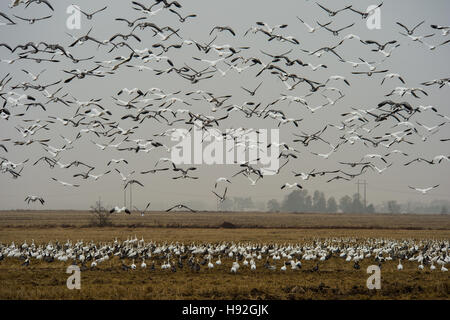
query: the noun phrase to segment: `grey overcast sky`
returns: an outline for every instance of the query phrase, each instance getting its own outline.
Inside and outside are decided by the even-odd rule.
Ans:
[[[396,101],[409,101],[414,107],[432,105],[442,114],[450,117],[450,87],[424,86],[420,82],[450,77],[450,43],[430,51],[425,45],[398,34],[403,30],[396,21],[412,27],[425,19],[424,24],[415,31],[415,35],[436,34],[424,41],[436,45],[450,38],[431,28],[431,24],[450,26],[450,1],[385,0],[381,8],[381,29],[368,30],[365,19],[348,10],[331,17],[313,1],[295,0],[277,1],[255,0],[198,0],[181,2],[183,8],[174,8],[184,15],[195,13],[197,17],[180,24],[177,17],[165,9],[146,19],[160,26],[173,26],[183,39],[206,43],[214,38],[209,31],[215,26],[231,26],[236,33],[234,38],[229,32],[218,32],[214,44],[251,47],[238,53],[246,57],[259,57],[265,64],[271,60],[260,51],[277,54],[292,50],[288,57],[316,65],[322,63],[329,67],[313,71],[307,67],[278,65],[292,73],[323,83],[332,75],[343,75],[349,80],[350,87],[339,81],[332,81],[328,85],[341,89],[345,96],[334,105],[329,105],[313,113],[300,104],[280,102],[273,108],[283,110],[289,118],[304,118],[297,129],[291,124],[280,126],[280,140],[293,146],[301,152],[277,176],[266,176],[253,187],[243,175],[233,178],[227,196],[251,196],[256,202],[282,198],[292,190],[279,190],[285,182],[298,182],[311,192],[317,189],[336,197],[355,193],[357,178],[368,180],[368,202],[378,203],[392,199],[400,201],[417,200],[450,199],[450,167],[447,161],[434,165],[415,163],[405,167],[404,163],[417,157],[431,159],[437,155],[449,155],[450,144],[439,139],[450,138],[450,125],[446,124],[424,142],[416,134],[409,137],[414,144],[394,144],[391,148],[366,146],[359,141],[352,145],[346,143],[327,159],[321,159],[310,152],[327,153],[330,149],[325,143],[313,142],[308,147],[292,142],[294,134],[300,130],[310,133],[321,129],[328,123],[339,125],[345,118],[340,113],[352,111],[351,107],[366,109],[375,108],[395,86],[423,87],[428,94],[417,99],[410,95],[389,97]],[[145,16],[132,8],[131,1],[50,1],[56,11],[52,12],[44,5],[31,4],[26,10],[24,5],[9,9],[9,1],[0,1],[0,11],[17,21],[17,25],[0,25],[0,41],[13,46],[31,41],[61,44],[78,58],[96,57],[92,60],[76,64],[58,55],[59,63],[39,63],[22,60],[12,64],[0,63],[0,78],[10,73],[13,79],[2,92],[12,91],[9,86],[32,81],[21,69],[36,73],[46,69],[37,83],[46,84],[68,77],[62,70],[95,68],[95,61],[111,60],[116,57],[129,55],[130,49],[120,48],[108,54],[110,46],[101,47],[89,42],[68,49],[73,40],[69,35],[82,36],[92,27],[91,36],[100,40],[108,39],[117,32],[129,33],[127,25],[114,19],[120,17],[130,19]],[[60,95],[67,93],[82,101],[101,97],[100,104],[112,112],[111,121],[118,121],[122,128],[130,128],[136,124],[129,119],[119,119],[129,111],[114,104],[112,97],[123,87],[145,89],[157,87],[169,93],[181,90],[179,98],[188,98],[192,106],[178,104],[171,106],[218,117],[226,115],[224,109],[213,113],[207,102],[193,100],[183,94],[195,90],[206,90],[218,95],[233,95],[226,104],[241,104],[246,101],[260,102],[264,106],[285,94],[301,97],[309,93],[309,85],[301,84],[291,91],[274,75],[267,72],[255,78],[261,66],[250,67],[241,73],[231,70],[223,77],[216,73],[213,78],[193,84],[173,73],[158,76],[151,70],[139,71],[122,66],[115,73],[102,78],[88,77],[49,88],[51,93],[63,85]],[[26,146],[14,146],[12,142],[4,142],[9,152],[0,155],[16,163],[29,158],[19,178],[14,180],[7,172],[0,175],[0,209],[37,208],[60,209],[86,209],[99,197],[110,206],[123,205],[123,185],[119,175],[114,171],[96,181],[73,178],[83,168],[51,169],[43,163],[32,165],[39,157],[49,154],[37,143]],[[78,160],[95,165],[94,175],[107,171],[106,162],[112,158],[127,158],[129,165],[119,164],[115,166],[125,172],[137,171],[134,177],[146,186],[133,188],[133,203],[142,207],[149,201],[153,202],[152,209],[162,209],[177,203],[185,203],[204,208],[215,208],[216,200],[211,191],[218,176],[229,177],[240,169],[235,165],[199,165],[194,175],[199,176],[198,180],[171,179],[177,174],[169,171],[141,176],[140,171],[152,169],[159,158],[171,156],[161,148],[147,153],[121,152],[108,147],[104,152],[90,141],[106,143],[112,139],[88,133],[74,143],[73,148],[59,154],[62,163]],[[349,63],[340,62],[334,55],[325,53],[319,58],[301,50],[312,50],[336,44],[349,33],[368,39],[384,42],[396,39],[400,45],[377,69],[400,74],[406,82],[405,86],[397,79],[389,79],[381,86],[382,75],[352,75],[351,71],[368,71],[367,66],[352,67]],[[384,153],[398,148],[410,156],[394,155],[388,159],[393,164],[382,174],[370,171],[350,181],[340,180],[326,183],[327,176],[305,181],[293,177],[292,171],[353,169],[340,165],[338,161],[358,161],[367,153]],[[0,119],[0,135],[1,139],[24,140],[16,127],[26,125],[23,119],[48,120],[48,116],[72,117],[77,106],[49,103],[46,112],[39,108],[30,108],[24,117],[12,117],[8,120]],[[220,57],[212,51],[207,54],[200,52],[192,45],[165,52],[178,68],[185,63],[197,69],[206,68],[206,64],[191,57],[214,60]],[[352,38],[335,50],[347,61],[357,61],[360,57],[372,62],[381,62],[385,56]],[[234,112],[219,125],[221,130],[240,127],[259,129],[279,128],[276,120],[257,117],[246,118],[239,112]],[[51,139],[49,145],[59,148],[66,144],[60,135],[73,139],[82,127],[74,128],[57,122],[48,126],[52,130],[39,132],[32,138]],[[299,39],[300,45],[272,40],[261,33],[243,35],[257,21],[264,21],[271,25],[288,24],[287,28],[274,32]],[[107,10],[96,14],[91,21],[81,16],[81,30],[68,30],[66,7],[74,3],[84,11],[92,12],[107,5]],[[169,128],[148,118],[129,139],[152,138],[166,144],[171,143],[168,137],[156,138],[152,136]],[[134,31],[142,39],[140,43],[131,38],[126,41],[135,49],[151,48],[156,54],[162,50],[150,47],[162,40],[149,29]],[[320,1],[325,6],[335,10],[351,4],[362,12],[369,6],[380,2],[364,1]],[[336,36],[323,29],[310,33],[296,16],[313,26],[331,21],[330,27],[335,29],[356,23]],[[446,121],[430,110],[416,115],[412,118],[429,127]],[[357,132],[371,137],[403,129],[390,119],[368,134],[361,130]],[[344,132],[329,127],[322,136],[335,145]],[[41,196],[46,200],[45,206],[34,204],[27,207],[23,199],[29,194]],[[441,186],[424,196],[410,189],[408,185],[426,187],[436,184]],[[307,98],[309,106],[317,106],[327,101],[319,92]],[[13,17],[42,17],[53,13],[53,18],[30,24]],[[80,188],[67,188],[53,181],[52,176],[64,181],[82,184]],[[18,55],[0,46],[0,59],[12,59]],[[254,88],[263,81],[256,95],[251,97],[239,87]],[[163,61],[146,64],[156,69],[166,69],[170,65]],[[48,101],[41,93],[30,89],[26,92],[42,102]],[[25,111],[24,106],[11,107],[13,115]],[[181,43],[180,38],[172,37],[165,44]],[[374,164],[383,168],[384,163],[374,158]],[[227,65],[219,61],[218,67],[226,71]],[[139,59],[133,59],[130,64],[144,64]],[[335,100],[337,93],[325,92],[331,98]],[[190,128],[180,122],[172,127]],[[369,130],[376,124],[370,116]],[[154,1],[141,0],[147,6]],[[418,126],[419,134],[427,131]],[[120,99],[127,100],[128,95],[121,95]],[[152,110],[158,107],[157,100]]]

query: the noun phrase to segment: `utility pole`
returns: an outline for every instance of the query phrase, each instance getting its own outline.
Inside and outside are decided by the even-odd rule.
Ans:
[[[132,183],[129,184],[130,188],[130,205],[129,209],[131,212],[132,208]]]
[[[358,180],[356,184],[357,184],[357,190],[359,200],[360,198],[360,185],[363,185],[364,187],[364,201],[363,199],[364,210],[368,209],[367,208],[366,195],[366,188],[367,184],[366,180]]]
[[[126,193],[125,182],[124,184],[124,205],[122,206],[126,207]]]

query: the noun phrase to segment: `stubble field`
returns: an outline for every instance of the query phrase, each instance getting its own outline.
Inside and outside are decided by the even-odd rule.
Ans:
[[[140,269],[140,261],[136,261],[137,269],[125,271],[121,268],[122,262],[131,265],[131,260],[114,257],[100,264],[97,268],[81,272],[81,290],[69,290],[66,286],[67,277],[66,270],[71,261],[49,263],[32,259],[28,267],[22,267],[23,260],[15,258],[6,258],[0,262],[0,299],[449,299],[450,283],[448,272],[432,271],[426,266],[424,270],[417,270],[418,262],[402,261],[404,270],[397,271],[398,260],[382,263],[381,290],[369,290],[366,286],[366,281],[369,276],[366,272],[368,266],[376,263],[370,258],[362,261],[358,270],[353,268],[353,263],[334,256],[327,260],[319,263],[319,271],[312,271],[317,261],[302,261],[302,269],[279,271],[284,260],[270,262],[276,265],[276,270],[269,270],[263,267],[265,259],[256,261],[256,271],[242,265],[237,274],[231,274],[230,269],[234,258],[222,257],[222,266],[215,265],[211,271],[203,265],[199,272],[194,272],[187,266],[174,272],[160,269],[163,259],[146,260],[147,265],[155,263],[155,270]],[[13,241],[19,245],[26,240],[29,245],[33,239],[36,244],[59,241],[62,245],[69,239],[73,241],[111,243],[116,239],[120,241],[135,238],[162,243],[219,243],[224,242],[270,244],[313,244],[315,240],[338,238],[354,238],[356,242],[371,238],[430,240],[450,240],[450,215],[380,215],[321,214],[211,213],[150,213],[143,217],[136,213],[113,217],[114,227],[100,228],[88,227],[90,214],[86,212],[65,211],[61,212],[8,211],[0,213],[0,243],[7,246]]]

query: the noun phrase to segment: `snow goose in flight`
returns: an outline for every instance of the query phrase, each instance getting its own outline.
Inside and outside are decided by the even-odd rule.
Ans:
[[[198,16],[195,14],[191,14],[187,15],[184,17],[178,12],[172,9],[169,9],[169,11],[175,14],[179,17],[179,21],[182,23],[183,23],[189,18],[194,18]]]
[[[6,23],[0,23],[0,26],[5,25],[12,25],[17,24],[12,20],[5,14],[1,12],[0,11],[0,16],[4,18],[10,22]],[[12,51],[11,47],[10,49],[9,47],[10,51]]]
[[[439,30],[442,30],[442,35],[445,36],[450,32],[450,26],[441,26],[433,24],[429,26],[431,27],[431,28]]]
[[[378,158],[380,159],[387,164],[387,162],[383,156],[378,154],[366,154],[361,160],[366,158],[375,159],[373,158]]]
[[[194,60],[200,61],[204,62],[208,64],[212,67],[215,67],[219,62],[224,60],[226,58],[221,58],[214,60],[201,59],[196,57],[193,57]]]
[[[121,208],[117,206],[116,206],[110,210],[110,213],[119,213],[124,212],[128,214],[132,214],[131,213],[126,207],[121,207]]]
[[[303,180],[307,180],[311,177],[315,177],[314,170],[315,170],[314,168],[311,172],[307,173],[302,172],[298,173],[294,172],[294,171],[292,172],[296,178],[297,177],[300,176]]]
[[[300,189],[304,188],[299,184],[297,183],[289,184],[291,183],[284,183],[286,184],[282,185],[280,189],[282,189],[286,188],[290,189],[294,187],[296,187]]]
[[[117,164],[118,163],[123,162],[127,164],[128,164],[128,161],[122,158],[120,159],[112,159],[107,163],[107,167],[108,166],[113,162]]]
[[[317,156],[321,157],[325,159],[328,159],[331,154],[335,151],[335,148],[332,148],[332,150],[330,150],[330,152],[326,154],[311,152],[313,154]]]
[[[185,205],[181,204],[178,204],[166,210],[166,212],[169,212],[173,210],[174,209],[183,209],[183,208],[195,213],[196,211],[192,209]]]
[[[386,74],[383,79],[381,83],[381,85],[383,84],[386,79],[391,79],[396,77],[397,78],[404,84],[405,84],[405,82],[401,76],[399,74],[395,73],[388,73],[390,74]]]
[[[399,22],[397,22],[395,23],[405,29],[408,35],[412,35],[417,28],[422,25],[425,21],[422,21],[411,29],[410,29],[401,23]]]
[[[214,31],[215,30],[220,31],[218,32],[227,31],[230,33],[234,36],[236,35],[232,28],[228,26],[214,26],[212,30],[210,31],[209,35],[211,35]]]
[[[420,105],[417,107],[421,110],[419,111],[425,111],[430,109],[434,111],[435,112],[437,112],[437,110],[434,106],[430,105],[426,106]]]
[[[352,6],[347,6],[341,9],[334,11],[327,8],[318,3],[316,3],[317,5],[328,13],[330,17],[332,17],[336,15],[340,12],[344,11],[348,9],[351,9]]]
[[[434,157],[432,161],[434,162],[432,163],[439,163],[439,164],[444,160],[450,161],[449,156],[442,155],[438,155]]]
[[[276,25],[272,27],[265,22],[261,22],[260,21],[256,22],[257,25],[265,27],[267,32],[270,34],[271,34],[276,30],[274,29],[281,29],[285,28],[289,25],[285,24],[282,24]]]
[[[31,77],[32,81],[37,81],[41,75],[43,73],[47,70],[45,69],[41,71],[41,72],[36,75],[24,69],[20,69]]]
[[[43,198],[41,197],[36,196],[32,195],[28,195],[25,199],[24,201],[28,203],[29,204],[30,202],[34,202],[39,201],[43,206],[45,202]]]
[[[95,11],[91,13],[87,13],[83,11],[80,9],[78,10],[86,16],[87,20],[92,20],[93,16],[98,13],[103,11],[108,8],[107,7],[107,6],[104,7]]]
[[[127,181],[126,185],[125,183],[124,189],[126,189],[128,185],[138,184],[139,185],[142,187],[144,187],[144,185],[140,182],[136,180],[132,179],[132,180]]]
[[[448,40],[447,40],[437,45],[431,45],[423,41],[418,41],[424,44],[428,47],[429,50],[435,50],[435,49],[448,43],[450,43],[450,39]]]
[[[226,198],[227,188],[227,186],[224,191],[223,196],[218,195],[215,191],[212,191],[212,193],[218,197],[220,203],[224,202]]]
[[[222,182],[226,182],[231,183],[231,182],[228,178],[224,177],[220,177],[216,180],[215,184],[215,188],[217,188],[218,183]]]
[[[110,144],[111,143],[115,140],[115,136],[113,139],[114,140],[109,141],[111,142],[107,144],[101,144],[94,142],[96,141],[91,140],[92,143],[98,146],[101,150],[105,150]],[[110,160],[109,164],[111,162]]]
[[[303,23],[306,27],[307,28],[309,33],[312,33],[321,28],[323,28],[323,27],[328,25],[331,24],[331,21],[326,24],[322,25],[318,23],[319,25],[318,29],[317,27],[314,28],[312,27],[297,16],[297,19]]]
[[[97,175],[89,174],[88,172],[88,177],[89,177],[95,180],[96,181],[101,177],[105,175],[110,173],[111,171],[109,170],[105,172],[105,173]]]
[[[422,194],[426,194],[429,191],[433,189],[438,187],[439,185],[440,184],[433,186],[425,188],[420,188],[409,186],[408,187],[414,190],[421,192]]]
[[[429,132],[430,132],[446,124],[448,122],[444,122],[438,125],[437,125],[430,127],[426,126],[422,124],[417,121],[416,122],[417,124],[425,129]]]
[[[134,207],[136,210],[141,212],[141,216],[145,216],[144,215],[151,203],[150,201],[146,206],[144,210],[140,210],[136,207]]]
[[[129,95],[136,93],[140,96],[145,94],[138,88],[128,89],[129,88],[125,88],[121,89],[118,93],[118,95],[120,95],[124,92],[128,94]]]
[[[145,17],[141,17],[139,18],[138,18],[134,20],[130,21],[124,18],[117,18],[114,20],[119,21],[123,21],[127,23],[128,25],[128,27],[132,28],[137,21],[144,20],[147,18]],[[136,51],[137,53],[137,50]]]
[[[355,24],[353,23],[351,24],[336,30],[328,28],[328,27],[319,23],[318,24],[325,29],[333,34],[333,36],[338,36],[340,31],[344,30],[353,26]],[[351,35],[351,37],[349,38],[345,38],[338,44],[342,44],[346,39],[357,38],[360,40],[360,38],[359,37],[355,35]]]
[[[315,66],[313,64],[309,63],[306,65],[308,66],[313,70],[311,71],[316,71],[317,69],[321,67],[323,68],[327,68],[327,66],[323,64],[319,64]]]
[[[50,16],[46,16],[39,18],[26,18],[20,17],[16,15],[13,14],[15,17],[19,19],[24,21],[28,21],[29,24],[33,24],[37,21],[48,19],[52,17],[50,14]]]
[[[408,156],[408,154],[400,150],[396,150],[398,149],[394,150],[393,150],[385,154],[384,157],[386,157],[390,156],[390,155],[395,153],[405,155],[403,156]]]
[[[53,180],[63,185],[63,186],[74,187],[78,187],[81,185],[75,184],[71,184],[57,179],[52,177],[52,181]]]
[[[375,12],[376,9],[380,8],[383,4],[383,2],[380,3],[380,4],[376,6],[369,10],[367,10],[364,12],[362,12],[358,10],[354,9],[351,6],[349,9],[354,12],[358,14],[360,14],[362,19],[367,19],[367,17]]]
[[[134,170],[127,175],[125,175],[116,168],[115,170],[119,173],[122,179],[122,181],[124,181],[125,182],[131,175],[135,173],[135,171]]]
[[[342,80],[346,85],[350,86],[350,84],[346,78],[342,76],[338,75],[333,75],[335,76],[330,76],[325,83],[326,85],[329,81],[334,80]]]
[[[400,32],[398,32],[402,35],[409,38],[413,41],[415,42],[416,41],[422,43],[423,43],[424,38],[428,38],[433,36],[435,35],[434,33],[432,34],[420,36],[407,35],[407,34]]]

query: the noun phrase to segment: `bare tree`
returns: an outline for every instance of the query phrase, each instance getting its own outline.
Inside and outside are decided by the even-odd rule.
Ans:
[[[111,215],[110,211],[103,207],[101,200],[99,199],[100,200],[96,201],[95,205],[90,207],[92,215],[91,220],[91,225],[94,226],[101,227],[112,226],[113,224],[111,219]]]

